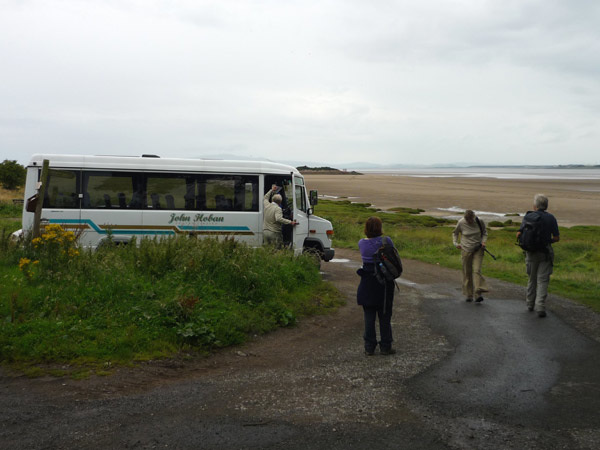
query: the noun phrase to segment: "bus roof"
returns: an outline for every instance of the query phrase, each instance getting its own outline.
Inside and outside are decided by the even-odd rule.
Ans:
[[[224,160],[200,159],[162,158],[154,156],[97,156],[62,154],[36,154],[31,157],[28,167],[42,166],[43,160],[48,159],[51,168],[71,168],[113,170],[133,170],[171,172],[218,172],[286,174],[292,174],[300,176],[300,172],[292,166],[265,161]]]

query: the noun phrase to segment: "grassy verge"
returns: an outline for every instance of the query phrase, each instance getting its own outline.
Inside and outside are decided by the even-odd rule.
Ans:
[[[372,215],[380,217],[384,224],[384,233],[390,235],[399,249],[401,257],[419,260],[430,263],[438,263],[443,266],[457,269],[461,267],[459,252],[452,245],[452,233],[454,222],[413,214],[417,212],[401,208],[388,211],[376,211],[365,204],[352,204],[346,201],[320,201],[316,209],[316,213],[332,221],[334,225],[336,247],[357,248],[357,241],[363,237],[363,230],[365,219]],[[550,286],[550,292],[578,301],[600,312],[600,227],[581,227],[561,228],[561,241],[555,245],[555,265]],[[496,262],[487,256],[484,260],[484,275],[522,285],[527,282],[523,252],[515,243],[518,226],[507,221],[502,227],[489,230],[488,249],[497,256]]]
[[[12,204],[4,203],[0,202],[0,219],[13,219],[21,216],[22,210],[22,206],[17,206]]]
[[[297,317],[330,311],[341,303],[338,293],[332,286],[322,281],[318,269],[310,257],[295,257],[289,252],[263,248],[254,249],[231,240],[222,242],[212,239],[199,240],[187,238],[165,240],[160,242],[145,240],[136,245],[103,248],[95,252],[78,251],[71,236],[61,230],[48,231],[41,239],[17,248],[5,242],[0,262],[0,276],[3,286],[0,296],[0,360],[33,374],[40,372],[40,364],[70,364],[77,368],[74,373],[102,372],[104,367],[170,356],[183,352],[202,352],[243,342],[251,335],[265,333],[276,328],[294,324]]]
[[[1,232],[9,234],[21,228],[21,219],[23,207],[22,205],[15,205],[12,201],[12,199],[23,199],[23,189],[12,191],[0,188],[0,240],[2,237]]]

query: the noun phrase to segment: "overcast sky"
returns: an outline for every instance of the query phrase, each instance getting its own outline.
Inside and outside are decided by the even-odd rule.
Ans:
[[[422,0],[416,1],[354,0],[242,1],[78,0],[0,0],[0,160],[15,159],[24,164],[33,152],[135,155],[146,153],[177,157],[228,155],[341,166],[355,161],[414,164],[600,164],[600,0]]]

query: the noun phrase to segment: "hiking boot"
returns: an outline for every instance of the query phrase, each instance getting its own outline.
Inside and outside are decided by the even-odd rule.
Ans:
[[[365,355],[368,356],[373,356],[375,354],[374,350],[369,350],[365,349]]]
[[[528,306],[527,308],[529,312],[535,311],[534,310],[534,306]]]
[[[485,300],[484,299],[482,296],[480,296],[474,301],[479,303]]]
[[[472,302],[473,300],[473,298],[469,297],[464,301],[468,302]]]
[[[396,350],[392,348],[388,349],[381,349],[380,352],[381,355],[391,355],[396,354]]]
[[[539,318],[543,318],[547,316],[546,312],[544,311],[538,311],[538,316]]]

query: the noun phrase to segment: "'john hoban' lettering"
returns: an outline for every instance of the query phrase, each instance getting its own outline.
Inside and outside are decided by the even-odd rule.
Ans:
[[[170,218],[169,223],[170,224],[174,222],[189,222],[191,219],[189,215],[181,214],[177,215],[179,214],[172,213]]]
[[[199,213],[194,216],[193,222],[201,222],[205,223],[206,222],[215,223],[224,222],[224,216],[216,216],[212,214],[207,215],[203,213]],[[192,218],[188,215],[184,214],[179,214],[172,213],[170,217],[169,224],[176,222],[191,222]]]
[[[208,216],[202,213],[196,214],[196,215],[194,219],[195,222],[223,222],[225,217],[221,216],[215,216],[212,214],[208,215]]]

